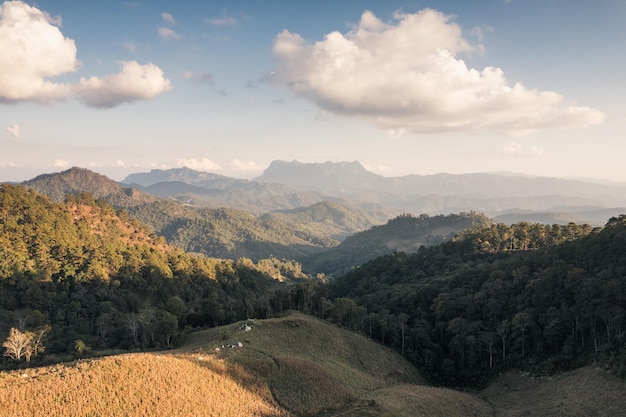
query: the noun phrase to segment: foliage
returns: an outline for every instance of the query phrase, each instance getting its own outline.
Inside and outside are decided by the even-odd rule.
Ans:
[[[84,354],[87,346],[96,351],[106,349],[146,349],[173,345],[185,327],[214,326],[253,316],[264,317],[283,310],[283,304],[270,301],[281,282],[270,277],[276,271],[288,279],[307,279],[297,263],[275,259],[269,263],[263,262],[220,260],[186,254],[168,245],[144,226],[87,194],[70,195],[64,203],[54,203],[25,187],[7,184],[0,187],[0,317],[7,319],[1,321],[0,335],[7,335],[10,327],[20,327],[31,322],[33,328],[49,325],[48,352],[54,354]]]
[[[456,214],[431,216],[424,214],[417,216],[405,214],[390,220],[384,225],[376,226],[348,237],[338,246],[304,259],[303,264],[308,272],[320,272],[330,275],[341,275],[372,259],[395,252],[415,252],[422,246],[432,246],[443,242],[453,237],[457,232],[477,226],[484,226],[492,223],[487,217],[481,214],[471,212]]]
[[[523,223],[507,226],[500,224],[467,230],[442,245],[421,248],[414,254],[397,253],[378,258],[335,280],[330,291],[334,304],[351,300],[340,316],[336,313],[334,319],[347,326],[363,332],[380,341],[401,351],[403,347],[406,355],[435,381],[447,384],[483,384],[490,375],[513,366],[520,366],[540,372],[555,372],[593,361],[625,356],[624,332],[626,296],[626,262],[623,254],[626,249],[626,215],[610,220],[602,230],[583,225],[546,226]]]
[[[311,279],[298,262],[281,258],[223,260],[184,253],[123,212],[87,194],[75,194],[57,204],[25,187],[5,184],[0,189],[0,334],[4,340],[14,327],[23,333],[49,326],[45,354],[36,358],[39,365],[54,355],[83,355],[109,349],[139,349],[172,348],[185,338],[188,329],[218,326],[249,318],[271,318],[293,308],[367,335],[403,354],[435,382],[454,386],[480,385],[499,372],[516,367],[549,373],[601,360],[619,374],[626,374],[626,337],[624,332],[626,297],[626,215],[611,219],[602,230],[585,225],[494,224],[476,213],[445,216],[401,216],[350,241],[372,257],[374,248],[364,236],[379,244],[392,228],[398,236],[433,239],[429,245],[422,245],[413,253],[396,252],[376,258],[327,283],[324,274]],[[230,210],[203,211],[222,226],[216,229],[207,228],[203,235],[214,239],[243,232],[244,228],[234,229]],[[277,227],[270,226],[288,247],[288,236]],[[241,235],[242,246],[256,237]],[[10,367],[16,364],[5,358],[1,365]]]

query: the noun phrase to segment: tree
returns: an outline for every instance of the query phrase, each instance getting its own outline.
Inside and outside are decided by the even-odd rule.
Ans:
[[[38,329],[34,332],[26,332],[32,334],[32,338],[26,352],[26,358],[27,362],[31,362],[30,361],[31,356],[36,356],[40,353],[42,353],[45,349],[43,342],[44,337],[46,333],[50,330],[50,326],[45,326]]]
[[[502,343],[502,360],[506,359],[506,347],[507,341],[510,331],[510,322],[507,320],[505,320],[500,323],[496,329],[497,334],[500,336]]]
[[[400,313],[398,316],[398,320],[400,324],[401,336],[402,340],[401,341],[401,354],[404,355],[405,351],[405,340],[406,326],[408,321],[410,317],[408,314],[404,313]]]
[[[10,332],[8,337],[2,346],[6,349],[4,356],[7,356],[19,361],[21,358],[26,356],[29,346],[32,341],[34,334],[29,332],[23,332],[16,328],[11,328]]]
[[[493,366],[493,355],[495,348],[496,333],[491,331],[484,331],[479,334],[479,338],[482,344],[486,347],[489,354],[489,368],[491,369]]]

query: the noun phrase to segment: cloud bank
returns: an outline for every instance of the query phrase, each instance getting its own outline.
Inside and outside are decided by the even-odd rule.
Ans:
[[[270,82],[283,86],[332,113],[360,117],[392,133],[407,131],[426,133],[449,131],[493,131],[521,135],[548,128],[581,127],[602,123],[604,116],[600,111],[587,107],[570,104],[559,93],[529,89],[519,83],[509,84],[501,68],[487,67],[480,71],[468,67],[458,54],[482,50],[482,45],[473,45],[463,38],[460,26],[453,22],[451,17],[429,8],[413,14],[395,12],[393,24],[383,22],[369,11],[364,12],[356,28],[345,35],[335,31],[328,34],[320,41],[308,44],[300,35],[285,30],[276,36],[272,50],[276,58],[276,68],[268,78]]]
[[[48,104],[74,97],[91,107],[108,108],[133,101],[153,98],[171,89],[170,81],[165,78],[160,68],[153,64],[142,65],[134,61],[121,63],[122,69],[120,73],[103,77],[82,78],[78,84],[58,83],[50,80],[54,77],[76,71],[80,65],[76,57],[77,51],[74,40],[65,37],[55,24],[59,24],[60,17],[52,18],[46,13],[19,1],[8,1],[0,4],[0,102],[11,103],[26,101]]]

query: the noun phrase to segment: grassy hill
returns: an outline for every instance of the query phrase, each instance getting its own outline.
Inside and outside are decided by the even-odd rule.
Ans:
[[[538,377],[512,372],[502,375],[483,391],[472,394],[428,385],[416,370],[404,358],[362,336],[309,316],[294,313],[284,317],[264,320],[250,320],[190,334],[185,345],[175,351],[128,354],[0,373],[0,416],[184,416],[350,416],[418,417],[423,416],[588,416],[618,416],[626,408],[625,383],[598,369],[590,367],[551,377]]]
[[[57,416],[122,415],[145,416],[393,416],[474,416],[490,414],[491,410],[485,401],[457,391],[426,386],[418,371],[400,356],[364,337],[311,317],[296,313],[282,318],[248,321],[251,331],[245,331],[240,323],[193,333],[182,348],[171,352],[127,354],[99,359],[86,359],[71,363],[0,373],[0,416],[27,416],[38,415]]]

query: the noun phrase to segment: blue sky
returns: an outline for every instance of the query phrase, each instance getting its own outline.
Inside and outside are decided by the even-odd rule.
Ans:
[[[581,177],[626,181],[626,77],[626,1],[602,0],[360,1],[92,1],[42,0],[35,2],[0,2],[0,181],[17,181],[79,165],[121,181],[128,173],[184,166],[239,178],[253,178],[276,159],[306,162],[360,161],[365,167],[384,176],[507,171],[540,176]]]

